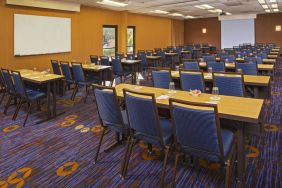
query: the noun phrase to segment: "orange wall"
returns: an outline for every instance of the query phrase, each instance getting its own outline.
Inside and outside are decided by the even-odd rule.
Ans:
[[[172,20],[172,44],[173,46],[177,46],[184,45],[184,21],[180,20]]]
[[[220,21],[218,21],[218,18],[202,18],[200,19],[196,19],[186,20],[185,23],[185,32],[184,36],[185,44],[187,44],[208,43],[214,45],[219,49],[221,45],[221,28]],[[203,35],[202,31],[203,27],[207,29],[207,33]]]
[[[125,48],[126,42],[123,40],[126,40],[125,33],[127,25],[131,25],[136,26],[136,50],[141,49],[152,49],[156,47],[164,48],[165,47],[171,45],[171,19],[143,15],[133,14],[125,12],[119,12],[90,7],[81,6],[81,12],[77,13],[61,11],[33,8],[14,6],[6,6],[4,0],[0,0],[0,21],[1,25],[0,30],[0,67],[16,69],[23,68],[30,68],[37,67],[37,69],[42,70],[50,66],[50,59],[68,60],[89,61],[89,55],[93,54],[102,55],[102,25],[118,25],[119,41],[118,45],[120,51]],[[20,14],[40,15],[62,17],[70,17],[72,20],[72,52],[68,53],[19,57],[14,57],[13,52],[13,16],[15,13]]]

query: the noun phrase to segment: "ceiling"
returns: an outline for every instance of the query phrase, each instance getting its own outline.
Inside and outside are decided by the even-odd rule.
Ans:
[[[105,5],[98,4],[97,1],[103,1],[101,0],[60,0],[65,1],[79,3],[82,5],[100,7],[113,10],[122,11],[128,11],[133,13],[137,13],[169,17],[177,19],[183,19],[187,16],[192,16],[196,18],[213,17],[217,17],[219,13],[213,13],[206,10],[200,9],[193,6],[205,4],[211,5],[215,9],[221,9],[222,11],[231,13],[233,15],[240,14],[267,13],[258,1],[260,0],[112,0],[115,1],[128,3],[128,5],[124,7],[116,7]],[[170,13],[179,13],[184,16],[172,16],[168,14],[158,14],[151,12],[155,10],[159,10],[166,11]],[[276,1],[281,12],[282,8],[282,0],[265,0],[266,4],[271,8],[271,1]]]

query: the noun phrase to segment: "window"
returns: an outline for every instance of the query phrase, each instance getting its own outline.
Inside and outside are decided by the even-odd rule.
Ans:
[[[135,27],[133,26],[129,26],[127,29],[127,53],[133,53],[131,54],[135,53]]]
[[[115,53],[119,50],[117,49],[118,43],[117,38],[118,40],[117,31],[117,26],[110,26],[106,25],[104,26],[103,27],[103,55],[106,56],[115,56]]]

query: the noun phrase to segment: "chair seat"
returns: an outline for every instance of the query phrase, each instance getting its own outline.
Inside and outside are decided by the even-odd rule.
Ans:
[[[84,82],[78,82],[78,85],[83,86],[89,86],[93,84],[97,84],[98,81],[96,80],[87,80]]]
[[[31,90],[28,92],[27,93],[28,100],[34,101],[32,100],[37,100],[46,96],[46,94],[42,92],[38,91]]]

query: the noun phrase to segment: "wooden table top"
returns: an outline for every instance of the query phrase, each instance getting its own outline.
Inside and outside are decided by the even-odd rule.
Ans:
[[[276,59],[263,59],[263,63],[268,64],[275,64],[276,63]]]
[[[274,67],[274,65],[270,64],[258,64],[258,70],[260,70],[273,71]],[[225,63],[225,67],[228,69],[235,69],[236,65],[235,63]],[[207,63],[205,62],[201,62],[199,63],[200,67],[204,67],[203,68],[207,67]]]
[[[162,57],[160,56],[146,56],[147,59],[160,59]]]
[[[64,78],[64,76],[60,75],[53,74],[49,74],[37,71],[35,71],[27,69],[22,69],[18,70],[21,74],[22,79],[28,81],[41,84],[44,83],[51,82],[49,81],[59,80]]]
[[[174,56],[178,55],[178,53],[165,53],[166,56]]]
[[[183,54],[188,54],[192,52],[188,51],[185,50],[180,52]]]
[[[263,104],[263,99],[256,99],[240,97],[224,96],[220,95],[221,99],[218,104],[218,110],[220,118],[224,118],[232,120],[236,120],[244,122],[258,123]],[[122,91],[124,88],[131,89],[137,91],[151,93],[155,93],[157,100],[157,104],[159,107],[168,108],[169,106],[169,99],[158,99],[161,95],[165,95],[172,98],[185,100],[186,101],[205,103],[211,102],[211,94],[202,94],[196,97],[190,95],[189,92],[183,91],[178,91],[173,94],[168,94],[169,89],[164,89],[149,87],[138,87],[135,85],[124,84],[120,84],[115,87],[116,88],[118,97],[123,97]]]
[[[141,60],[132,60],[122,59],[121,62],[123,64],[137,64],[141,62]]]
[[[278,57],[278,55],[268,55],[268,58],[271,59],[277,59]]]
[[[97,72],[107,69],[109,69],[112,67],[110,66],[97,65],[93,64],[82,64],[82,67],[83,69],[92,71]]]
[[[263,87],[269,86],[270,80],[270,76],[264,76],[248,75],[244,75],[244,84],[246,85],[261,86],[265,86]],[[205,72],[204,75],[204,77],[205,81],[212,82],[213,79],[211,74]],[[177,79],[181,78],[180,77],[179,71],[172,71],[171,70],[172,78]]]

